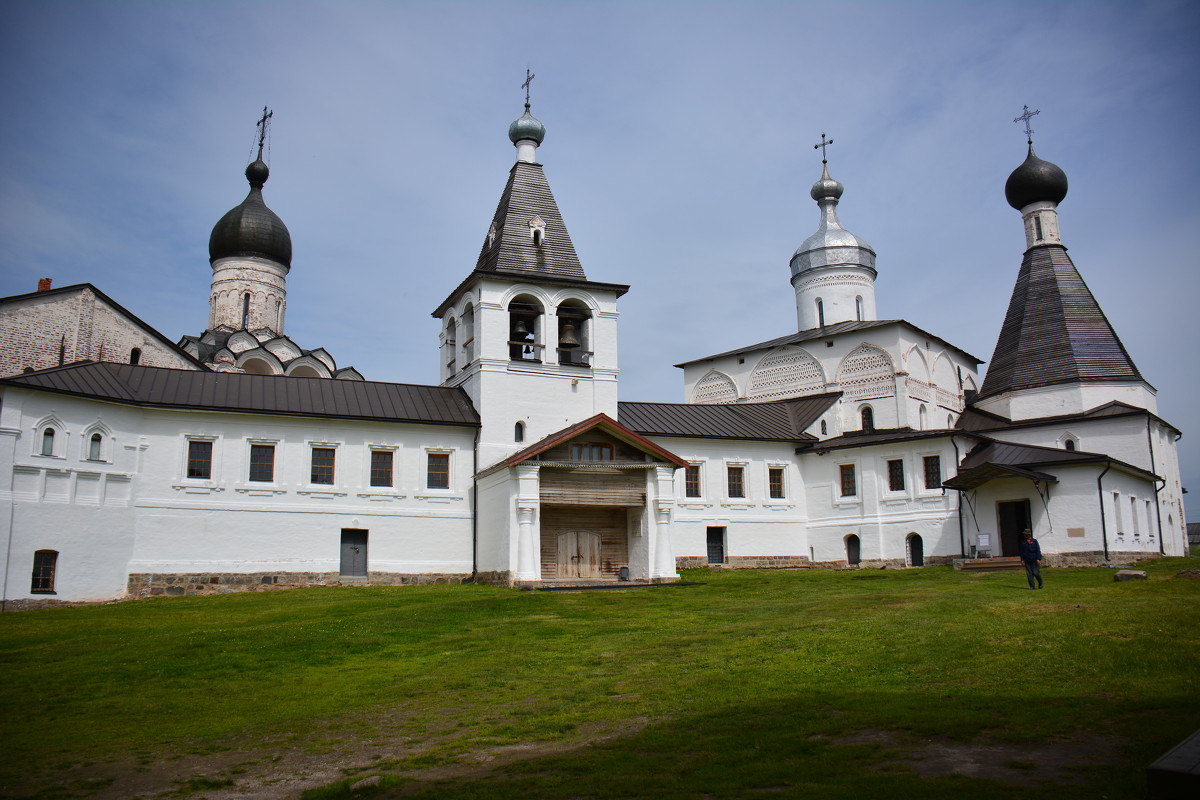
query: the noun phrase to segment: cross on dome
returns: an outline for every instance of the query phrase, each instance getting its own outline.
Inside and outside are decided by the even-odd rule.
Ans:
[[[1024,121],[1025,125],[1025,133],[1027,137],[1028,144],[1032,145],[1032,135],[1033,131],[1030,126],[1030,121],[1033,116],[1040,114],[1040,110],[1030,110],[1028,105],[1024,105],[1024,110],[1022,115],[1020,115],[1013,120],[1014,123]]]
[[[821,136],[822,141],[818,144],[814,144],[812,148],[816,149],[820,148],[822,151],[822,163],[827,165],[826,150],[826,146],[833,144],[834,140],[832,139],[826,139],[826,134],[823,132]]]

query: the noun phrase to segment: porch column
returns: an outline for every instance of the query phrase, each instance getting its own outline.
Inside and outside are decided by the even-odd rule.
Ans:
[[[653,567],[651,578],[679,578],[671,541],[671,521],[674,504],[674,466],[658,466],[656,470],[656,496],[654,500],[654,514],[655,530]]]
[[[516,581],[539,581],[541,577],[538,565],[538,550],[534,527],[537,511],[540,506],[539,479],[540,465],[526,463],[516,466],[518,480],[518,492],[516,500],[516,512],[518,524],[518,557]]]

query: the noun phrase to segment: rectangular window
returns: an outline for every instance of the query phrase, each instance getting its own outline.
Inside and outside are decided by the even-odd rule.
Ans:
[[[942,479],[941,474],[940,456],[934,455],[923,457],[924,475],[924,481],[925,489],[930,490],[941,488]]]
[[[842,497],[857,496],[856,471],[855,465],[851,464],[840,465],[840,492]]]
[[[727,474],[728,496],[731,498],[745,498],[744,475],[744,467],[740,466],[729,466]]]
[[[1120,495],[1117,491],[1112,493],[1114,514],[1116,525],[1116,529],[1118,533],[1124,533],[1124,527],[1120,502]]]
[[[393,469],[394,453],[390,451],[371,450],[370,485],[374,487],[393,487]]]
[[[274,465],[275,446],[268,444],[252,444],[250,450],[250,459],[249,480],[253,482],[273,482]]]
[[[187,471],[187,477],[191,479],[212,479],[212,457],[213,443],[209,441],[199,441],[193,440],[188,442]]]
[[[311,468],[310,483],[330,485],[334,484],[335,458],[335,449],[313,447],[311,453]]]
[[[1129,499],[1130,501],[1130,513],[1132,529],[1135,536],[1140,534],[1140,528],[1137,504],[1137,499],[1131,496]]]
[[[895,492],[900,491],[904,491],[905,487],[904,474],[904,465],[903,460],[896,459],[887,461],[889,491]]]
[[[450,485],[450,455],[446,453],[428,453],[427,460],[427,488],[434,489],[448,489]]]
[[[32,576],[31,593],[54,593],[54,585],[56,562],[58,553],[54,551],[43,550],[35,552]]]
[[[697,498],[701,497],[701,469],[699,465],[691,465],[685,468],[685,496],[691,498]]]
[[[613,460],[613,450],[611,445],[602,443],[587,443],[583,444],[573,444],[571,450],[571,459],[574,461],[609,461]]]
[[[769,496],[773,499],[781,499],[785,497],[784,474],[785,470],[781,467],[772,467],[768,469],[769,487]]]

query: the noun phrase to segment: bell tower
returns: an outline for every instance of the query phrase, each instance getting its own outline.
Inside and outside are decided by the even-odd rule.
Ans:
[[[440,337],[440,385],[462,387],[470,395],[481,418],[478,468],[482,469],[567,426],[601,413],[617,416],[617,301],[629,286],[589,281],[583,269],[536,153],[545,136],[545,126],[530,113],[527,76],[525,112],[509,126],[509,137],[517,153],[474,269],[432,314],[443,322]]]

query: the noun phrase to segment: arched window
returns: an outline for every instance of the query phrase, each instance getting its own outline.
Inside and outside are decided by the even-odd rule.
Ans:
[[[41,455],[48,456],[54,455],[55,431],[51,426],[44,429],[42,436]]]
[[[928,426],[928,415],[927,408],[923,403],[919,408],[919,430],[926,430]]]
[[[1064,442],[1064,449],[1068,451],[1077,451],[1077,445],[1076,440],[1071,438],[1067,438]]]
[[[141,349],[136,347],[131,349],[129,356],[129,363],[132,365],[137,365],[140,363],[141,353],[142,355]]]
[[[99,432],[92,434],[89,440],[88,451],[88,460],[95,461],[101,461],[101,455],[102,441],[103,437]]]
[[[954,418],[952,414],[947,414],[947,428],[954,428]]]
[[[543,349],[541,323],[543,308],[537,299],[529,295],[520,295],[509,303],[509,343],[510,359],[516,361],[541,362]]]
[[[859,321],[863,321],[864,317],[864,304],[862,296],[857,296],[855,301],[856,305],[856,319]]]
[[[825,319],[823,303],[822,299],[818,298],[816,301],[816,305],[818,318],[818,324],[821,328],[825,326]]]
[[[242,328],[249,330],[250,310],[250,293],[244,293],[243,300]]]
[[[873,409],[869,406],[865,406],[860,410],[861,430],[865,432],[871,432],[875,430],[875,426],[873,414]]]
[[[519,443],[524,441],[525,435],[525,425],[523,421],[517,421],[514,426],[514,441]]]
[[[590,335],[591,317],[590,310],[582,302],[575,300],[568,300],[558,306],[556,313],[558,324],[558,336],[557,345],[558,363],[568,365],[589,366],[592,353],[590,346]]]
[[[31,588],[31,593],[53,594],[54,592],[57,552],[52,550],[38,550],[34,554]]]
[[[823,418],[820,422],[820,431],[822,435],[827,435],[827,422]]]
[[[455,318],[451,316],[446,319],[444,334],[443,353],[444,363],[446,370],[446,376],[450,377],[455,374],[457,366],[457,347],[456,330],[457,326]]]
[[[465,367],[474,360],[475,314],[473,305],[469,303],[463,309],[460,324],[462,333],[461,352],[461,365]]]

